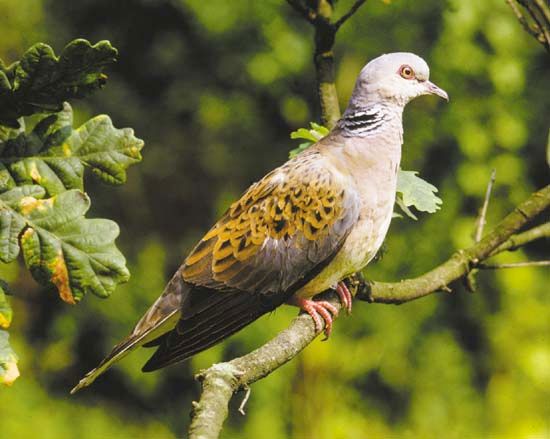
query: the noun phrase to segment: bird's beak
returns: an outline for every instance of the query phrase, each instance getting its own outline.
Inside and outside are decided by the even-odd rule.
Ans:
[[[431,94],[436,95],[446,100],[447,101],[449,101],[449,98],[447,92],[446,92],[442,89],[433,83],[429,81],[425,81],[426,92],[427,94]]]

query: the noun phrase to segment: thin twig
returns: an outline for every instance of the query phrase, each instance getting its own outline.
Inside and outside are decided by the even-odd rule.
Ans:
[[[499,269],[518,268],[536,266],[550,266],[550,260],[544,260],[540,261],[531,261],[512,263],[505,263],[497,264],[481,263],[477,265],[477,268],[482,269]]]
[[[533,0],[518,0],[518,2],[528,13],[533,23],[533,26],[527,25],[533,30],[531,31],[522,24],[527,31],[540,43],[544,46],[546,50],[550,52],[550,7],[543,2],[545,1]],[[524,18],[525,22],[529,21]]]
[[[538,40],[539,38],[539,32],[531,27],[529,23],[519,8],[514,0],[505,0],[511,8],[514,14],[526,32],[527,32]]]
[[[477,223],[476,231],[474,240],[476,243],[480,241],[482,236],[484,227],[486,223],[486,216],[489,202],[496,175],[496,169],[492,169],[491,175],[486,191],[484,202],[478,218]]]
[[[534,0],[544,17],[546,21],[550,23],[550,5],[547,0]]]
[[[542,11],[530,0],[523,0],[533,20],[537,24],[539,31],[539,36],[538,40],[547,48],[550,43],[550,24],[546,18],[542,15]]]
[[[520,247],[521,247],[530,242],[539,239],[546,238],[550,238],[550,221],[541,225],[532,228],[526,231],[512,236],[495,249],[490,255],[491,256],[501,253],[505,251],[513,251]]]
[[[238,409],[238,411],[241,415],[245,416],[246,414],[244,409],[248,401],[251,394],[251,387],[247,385],[244,386],[245,391],[245,395]]]
[[[351,7],[348,12],[344,14],[341,18],[337,20],[334,24],[335,29],[337,29],[341,27],[350,17],[354,15],[357,11],[366,1],[367,0],[357,0]]]

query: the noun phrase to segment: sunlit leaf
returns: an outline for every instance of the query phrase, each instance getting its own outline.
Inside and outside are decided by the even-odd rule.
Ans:
[[[129,276],[124,257],[116,247],[114,242],[119,233],[118,225],[112,221],[104,219],[88,219],[84,217],[90,206],[90,201],[87,195],[77,190],[70,190],[46,199],[39,199],[31,195],[23,196],[18,200],[0,201],[0,218],[10,225],[9,236],[2,236],[4,241],[8,239],[8,244],[2,243],[2,259],[8,259],[17,256],[18,250],[12,240],[17,236],[27,266],[36,280],[44,284],[54,284],[61,298],[68,303],[74,303],[90,292],[101,297],[108,297],[117,285],[128,280]],[[31,193],[33,189],[28,188],[27,193]],[[24,195],[25,191],[20,191],[20,195]]]
[[[289,152],[289,158],[293,158],[299,154],[303,151],[310,147],[313,143],[311,142],[305,142],[303,143],[302,143],[298,146],[299,147],[294,149]]]
[[[10,326],[12,319],[12,310],[5,293],[3,286],[3,281],[0,281],[0,328],[6,329]]]
[[[72,126],[72,110],[69,104],[65,103],[62,111],[42,118],[30,133],[22,133],[0,144],[0,193],[19,185],[41,185],[50,196],[69,189],[83,189],[83,177],[85,167],[104,182],[112,184],[120,184],[126,181],[126,169],[131,165],[140,161],[143,141],[135,137],[133,132],[130,128],[118,129],[114,127],[109,117],[104,115],[96,116],[75,130]]]
[[[418,172],[414,171],[409,171],[399,170],[398,174],[397,189],[398,195],[395,201],[401,209],[411,218],[416,219],[416,216],[410,211],[409,207],[413,207],[420,211],[431,213],[435,212],[441,208],[442,200],[434,194],[439,191],[436,187],[417,176]]]
[[[303,139],[307,141],[302,143],[297,147],[299,148],[294,149],[289,152],[289,159],[294,157],[324,137],[329,133],[329,129],[321,125],[312,122],[310,123],[311,129],[304,128],[300,128],[290,134],[291,139]]]
[[[17,366],[18,358],[8,342],[9,336],[8,332],[0,329],[0,384],[7,385],[11,385],[19,376],[19,371]]]
[[[108,41],[101,41],[94,45],[83,39],[77,39],[68,44],[58,58],[51,47],[43,43],[38,43],[28,49],[19,61],[7,67],[0,61],[0,124],[15,128],[19,127],[18,118],[45,111],[61,111],[63,101],[75,98],[82,98],[89,95],[104,85],[107,77],[103,72],[106,66],[116,61],[117,51]]]
[[[396,205],[400,208],[403,213],[410,218],[416,221],[418,218],[414,214],[408,207],[404,202],[400,193],[398,193],[397,192],[395,201]],[[394,212],[392,217],[396,217],[400,218],[404,217],[401,214]]]

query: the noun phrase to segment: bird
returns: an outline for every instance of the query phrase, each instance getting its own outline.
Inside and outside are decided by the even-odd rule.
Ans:
[[[344,280],[367,265],[382,245],[392,218],[403,139],[402,113],[407,103],[421,95],[436,95],[448,101],[447,93],[429,80],[429,65],[414,53],[397,52],[380,55],[361,69],[346,109],[334,128],[322,139],[251,185],[228,209],[190,252],[158,298],[138,322],[128,337],[118,344],[98,366],[83,377],[70,393],[89,385],[115,363],[139,346],[157,349],[141,370],[148,372],[185,360],[223,340],[283,304],[295,305],[312,317],[316,332],[330,335],[338,309],[328,301],[313,299],[318,294],[331,288],[336,290],[343,308],[350,312],[353,298]]]

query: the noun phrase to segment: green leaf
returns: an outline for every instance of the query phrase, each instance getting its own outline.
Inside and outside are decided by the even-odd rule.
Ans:
[[[317,124],[313,122],[310,122],[311,129],[304,128],[300,128],[290,134],[291,139],[303,139],[308,140],[314,143],[324,137],[329,133],[329,129],[321,125]]]
[[[433,213],[441,208],[442,200],[434,194],[439,191],[436,187],[417,176],[418,172],[414,171],[407,171],[399,170],[398,174],[396,203],[403,211],[406,215],[416,220],[416,217],[408,207],[414,206],[418,211]]]
[[[13,197],[8,201],[0,200],[0,216],[3,220],[1,231],[9,221],[9,234],[3,232],[0,247],[2,260],[7,260],[17,255],[13,241],[17,236],[27,266],[36,280],[41,283],[55,285],[61,298],[68,303],[77,303],[85,294],[90,292],[101,297],[108,297],[118,284],[129,280],[129,275],[124,257],[116,247],[114,242],[119,233],[118,225],[112,221],[104,219],[88,219],[84,217],[90,206],[90,201],[87,195],[78,190],[69,190],[61,193],[53,197],[41,200],[31,195],[24,196],[16,201],[17,197]],[[35,186],[20,192],[42,195]]]
[[[329,129],[321,125],[317,124],[313,122],[310,122],[311,129],[300,128],[290,134],[291,139],[304,139],[308,141],[300,144],[298,148],[294,149],[289,152],[289,158],[293,158],[306,149],[324,137],[329,133]]]
[[[418,220],[417,216],[407,207],[404,202],[400,193],[397,193],[396,196],[395,202],[396,204],[401,210],[405,215],[414,220]],[[398,217],[402,218],[403,216],[399,214],[394,212],[392,217]]]
[[[118,52],[108,41],[101,41],[94,45],[83,39],[77,39],[68,44],[58,58],[51,47],[43,43],[36,44],[26,51],[19,61],[6,68],[0,61],[0,124],[15,128],[19,126],[18,118],[39,112],[50,111],[60,111],[63,102],[70,99],[86,97],[104,85],[107,77],[103,72],[106,66],[115,62]]]
[[[102,115],[95,117],[76,129],[72,127],[72,110],[69,104],[65,103],[62,112],[42,117],[30,133],[24,133],[0,143],[0,193],[21,185],[41,185],[50,197],[66,190],[77,189],[83,190],[83,176],[85,167],[103,181],[110,184],[123,184],[126,180],[126,169],[131,165],[140,161],[143,141],[135,137],[133,132],[130,128],[116,129],[108,116]]]
[[[315,136],[308,129],[304,128],[299,128],[299,129],[295,131],[290,134],[291,139],[304,139],[309,141],[314,144],[317,140]]]
[[[305,142],[303,143],[302,143],[298,146],[299,147],[294,149],[289,152],[289,158],[291,158],[291,159],[295,157],[303,151],[310,147],[313,143],[309,142]]]
[[[7,385],[11,385],[19,377],[19,371],[17,367],[18,358],[17,356],[9,344],[9,336],[8,331],[0,330],[0,384]]]
[[[2,283],[0,285],[0,328],[6,329],[10,326],[12,319],[12,310],[7,298]]]
[[[25,123],[23,117],[18,120],[18,127],[16,128],[9,127],[4,125],[0,125],[0,142],[4,142],[12,138],[16,137],[25,131]]]

